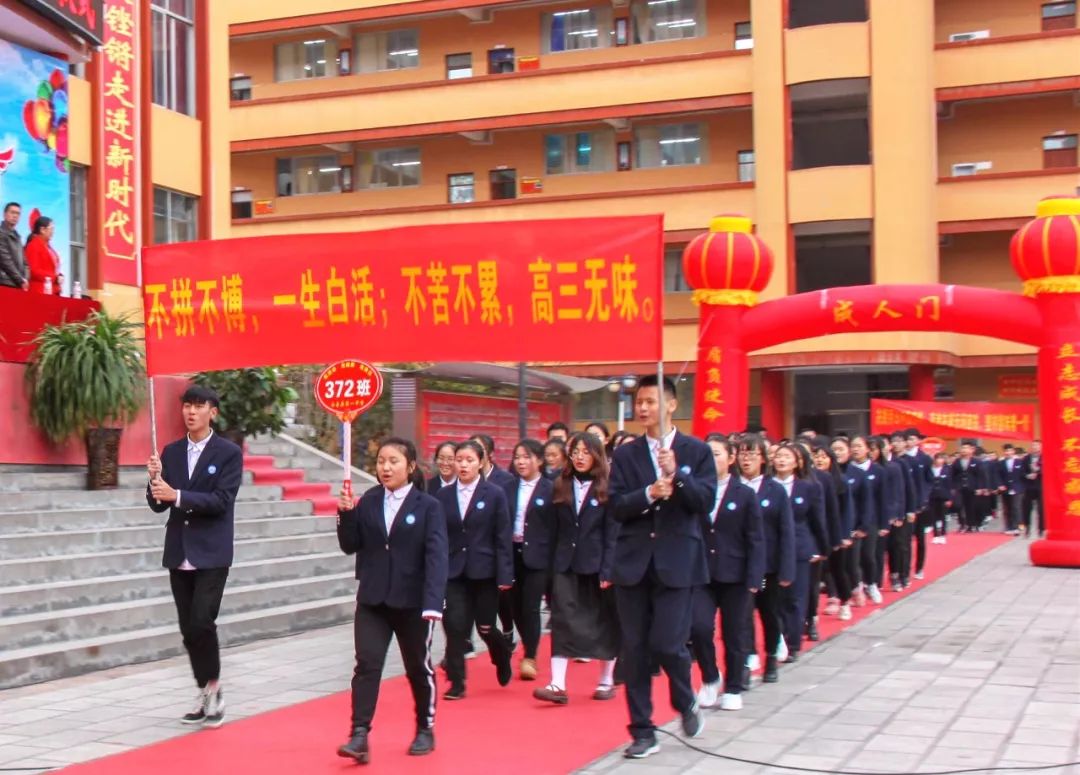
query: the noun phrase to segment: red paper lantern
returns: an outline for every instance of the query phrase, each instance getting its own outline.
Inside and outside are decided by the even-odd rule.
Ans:
[[[1057,197],[1045,199],[1038,204],[1036,218],[1024,225],[1013,237],[1010,248],[1012,263],[1017,274],[1025,283],[1026,295],[1065,290],[1057,287],[1066,285],[1080,287],[1080,197]]]
[[[708,232],[700,235],[690,242],[683,254],[683,272],[688,282],[695,290],[695,300],[713,303],[753,304],[757,294],[767,286],[773,267],[773,256],[767,245],[752,232],[752,222],[746,217],[729,215],[713,218]]]

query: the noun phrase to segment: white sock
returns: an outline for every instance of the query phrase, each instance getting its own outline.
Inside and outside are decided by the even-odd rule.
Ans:
[[[553,656],[551,660],[551,685],[561,690],[565,690],[566,686],[566,676],[569,660],[565,657]]]
[[[602,663],[603,665],[599,682],[599,686],[606,687],[610,687],[614,685],[615,660],[607,660]]]

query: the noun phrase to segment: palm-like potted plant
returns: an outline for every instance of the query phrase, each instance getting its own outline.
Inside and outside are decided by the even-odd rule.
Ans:
[[[192,379],[196,384],[214,389],[220,397],[219,415],[214,424],[215,430],[242,447],[246,438],[263,433],[279,434],[285,426],[286,409],[288,404],[297,400],[297,392],[281,381],[276,368],[262,367],[206,372],[201,372]]]
[[[118,486],[119,448],[122,427],[135,419],[144,402],[146,379],[140,336],[141,326],[126,316],[113,316],[97,310],[84,320],[45,326],[33,339],[34,349],[26,374],[31,401],[31,420],[52,442],[61,443],[73,436],[84,436],[87,451],[89,489],[101,489]]]

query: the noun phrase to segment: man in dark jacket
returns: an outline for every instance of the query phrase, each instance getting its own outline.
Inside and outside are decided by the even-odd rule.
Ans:
[[[4,286],[21,289],[28,289],[28,284],[26,267],[23,251],[23,243],[16,229],[21,213],[21,206],[15,202],[9,202],[4,206],[3,220],[0,224],[0,286]]]
[[[218,413],[219,398],[213,390],[193,385],[180,398],[187,436],[167,445],[159,458],[155,453],[148,462],[149,483],[146,495],[149,507],[157,513],[170,512],[166,528],[163,566],[169,569],[171,588],[178,615],[180,629],[199,690],[196,706],[181,719],[186,724],[218,727],[224,722],[225,705],[220,685],[220,658],[216,622],[234,551],[234,504],[243,475],[242,452],[237,445],[212,432],[211,423]]]

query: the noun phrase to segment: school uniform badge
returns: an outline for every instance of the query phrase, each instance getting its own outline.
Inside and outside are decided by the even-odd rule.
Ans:
[[[683,465],[680,469],[681,473],[685,475],[689,475],[692,471],[691,467],[687,465]]]
[[[212,475],[216,473],[217,469],[215,465],[211,465],[207,467],[208,474]]]
[[[405,524],[410,525],[415,524],[416,520],[415,515],[409,513],[405,518]]]
[[[484,506],[486,505],[484,501],[480,501],[475,505],[478,510],[482,510],[486,507]]]
[[[803,497],[799,496],[794,499],[794,503],[802,505],[805,501]]]

